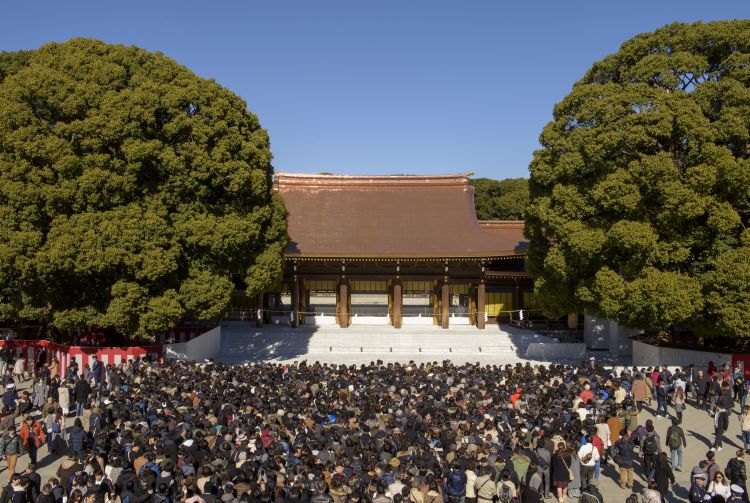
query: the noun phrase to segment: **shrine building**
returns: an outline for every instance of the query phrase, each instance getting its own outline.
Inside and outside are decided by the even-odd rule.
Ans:
[[[260,295],[250,308],[257,307],[257,323],[336,324],[342,327],[358,324],[392,325],[397,328],[407,325],[431,324],[448,328],[452,325],[472,325],[482,330],[486,323],[506,323],[521,310],[533,308],[533,281],[525,269],[526,240],[523,235],[523,221],[481,221],[477,219],[474,204],[474,188],[468,183],[472,173],[420,176],[361,176],[277,173],[273,188],[283,199],[288,211],[288,233],[291,241],[285,252],[285,272],[281,291]]]

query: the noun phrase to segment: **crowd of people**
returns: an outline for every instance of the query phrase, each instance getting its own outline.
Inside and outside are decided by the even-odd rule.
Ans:
[[[705,408],[715,424],[714,447],[691,472],[690,503],[747,501],[745,457],[750,439],[750,406],[745,406],[748,384],[739,368],[669,369],[605,368],[592,361],[576,366],[548,365],[483,366],[443,363],[340,366],[305,363],[230,366],[216,363],[131,360],[116,366],[97,363],[82,369],[73,366],[60,378],[56,361],[36,362],[32,384],[21,391],[9,364],[3,374],[5,415],[1,421],[0,452],[10,480],[0,495],[0,503],[271,503],[538,503],[546,499],[577,499],[587,503],[604,502],[598,483],[605,466],[613,463],[619,473],[619,486],[634,490],[627,502],[666,502],[688,445],[681,423],[685,406]],[[736,404],[745,444],[723,470],[713,458],[720,449]],[[44,444],[55,461],[62,456],[55,476],[43,481],[36,470],[37,452]],[[672,421],[664,439],[659,437],[652,419],[638,420],[644,407],[654,406],[657,421],[663,417]],[[15,467],[19,456],[29,455],[29,467],[17,474]]]

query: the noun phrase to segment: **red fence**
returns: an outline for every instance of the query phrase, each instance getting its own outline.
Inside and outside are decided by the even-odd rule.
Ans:
[[[156,339],[155,344],[123,347],[66,346],[45,340],[14,340],[8,341],[0,340],[0,347],[8,348],[14,355],[20,350],[25,360],[25,370],[29,371],[33,370],[39,354],[44,347],[47,351],[47,360],[51,361],[52,357],[56,358],[59,363],[59,375],[63,377],[71,361],[76,360],[81,371],[87,363],[90,367],[95,357],[105,365],[112,364],[116,365],[138,357],[150,356],[154,359],[159,360],[163,357],[163,344],[186,342],[208,331],[211,327],[180,327],[172,330]]]

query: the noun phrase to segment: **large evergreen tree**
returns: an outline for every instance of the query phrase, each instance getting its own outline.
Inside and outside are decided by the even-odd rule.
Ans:
[[[530,265],[542,303],[556,314],[584,309],[636,328],[665,329],[684,323],[706,335],[750,336],[750,157],[750,20],[674,25],[637,36],[623,44],[619,51],[596,63],[554,109],[554,118],[544,129],[530,169],[531,202],[527,212],[526,234],[530,240]]]
[[[470,183],[475,189],[475,207],[478,219],[483,220],[520,220],[524,218],[524,214],[529,198],[528,180],[524,178],[512,178],[500,180],[485,178],[470,179]]]
[[[0,54],[0,323],[37,322],[62,328],[96,325],[147,337],[169,328],[185,316],[211,320],[222,315],[233,291],[232,274],[239,274],[252,294],[272,286],[281,276],[284,248],[287,242],[285,209],[279,197],[271,193],[272,170],[268,136],[241,98],[212,81],[201,78],[161,54],[82,38],[59,44],[52,43],[34,51]]]

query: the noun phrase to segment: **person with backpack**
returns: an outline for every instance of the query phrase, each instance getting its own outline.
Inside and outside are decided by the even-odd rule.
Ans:
[[[653,478],[653,472],[655,465],[656,458],[661,451],[660,440],[659,436],[654,430],[653,423],[647,422],[646,427],[646,433],[641,444],[641,452],[643,459],[643,466],[646,479],[649,480]]]
[[[728,478],[731,484],[739,487],[743,489],[742,499],[746,501],[748,500],[747,489],[746,484],[747,476],[745,460],[744,458],[746,454],[744,450],[738,449],[736,452],[736,456],[729,460],[725,470],[725,474]]]
[[[682,471],[683,451],[683,447],[686,447],[686,438],[683,430],[679,425],[679,421],[673,417],[672,424],[668,429],[666,435],[666,443],[670,450],[671,458],[671,465],[673,470],[678,471]],[[675,458],[677,458],[677,463],[675,463]]]
[[[510,471],[507,469],[503,469],[500,476],[500,480],[497,483],[497,503],[514,503],[518,502],[518,491],[516,486],[510,478]]]
[[[458,463],[453,463],[446,478],[446,484],[448,499],[448,503],[464,503],[466,492],[467,478],[466,474]]]
[[[600,455],[598,450],[593,443],[593,439],[591,434],[586,434],[585,438],[586,443],[579,448],[578,453],[578,457],[580,461],[581,487],[585,488],[589,486],[591,481],[595,478],[595,466],[600,459]]]
[[[475,493],[477,496],[477,503],[492,503],[497,494],[497,487],[495,482],[493,479],[493,474],[491,468],[485,464],[482,464],[479,469],[477,478],[475,482]]]

